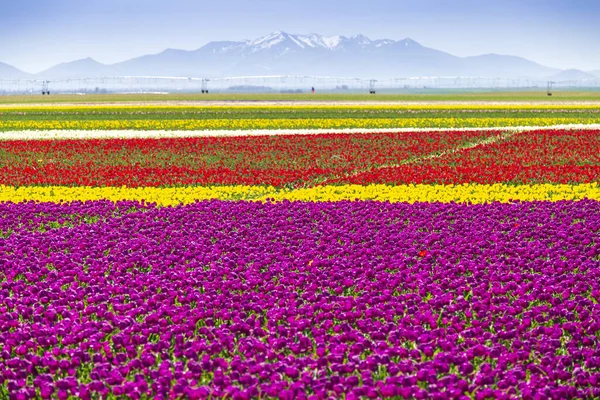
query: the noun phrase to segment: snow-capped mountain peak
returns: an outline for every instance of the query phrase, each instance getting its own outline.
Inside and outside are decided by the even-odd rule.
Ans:
[[[332,49],[339,41],[338,37],[327,38],[316,34],[305,35],[291,34],[281,31],[277,31],[254,40],[246,41],[246,45],[256,51],[269,49],[282,44],[288,47],[298,47],[302,49],[323,47]]]
[[[277,31],[264,36],[254,40],[247,41],[246,44],[250,47],[256,47],[264,49],[270,48],[286,40],[289,36],[285,32]]]
[[[338,35],[334,36],[326,36],[312,33],[307,35],[295,34],[291,34],[281,31],[277,31],[253,40],[249,40],[244,43],[252,53],[271,49],[277,46],[281,46],[282,50],[287,51],[301,49],[315,49],[336,50],[344,45],[351,44],[364,48],[375,45],[379,47],[395,42],[390,39],[374,41],[363,35],[356,35],[348,37]]]

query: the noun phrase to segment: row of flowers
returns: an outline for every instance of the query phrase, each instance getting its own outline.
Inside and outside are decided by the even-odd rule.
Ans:
[[[455,204],[394,204],[378,202],[311,203],[222,202],[214,200],[180,207],[160,208],[135,202],[80,202],[64,205],[45,203],[0,204],[0,226],[11,231],[0,243],[0,397],[19,399],[46,398],[214,398],[347,399],[370,398],[586,398],[600,398],[600,316],[599,231],[600,201],[519,203],[470,206]]]
[[[473,183],[486,184],[503,183],[528,184],[551,183],[591,183],[600,181],[600,129],[572,130],[550,129],[524,132],[495,130],[485,131],[418,132],[293,135],[135,139],[12,140],[0,142],[0,184],[11,186],[40,185],[73,186],[106,186],[150,187],[203,185],[268,185],[280,187],[304,187],[325,184],[454,184]]]
[[[413,203],[417,202],[466,203],[477,204],[495,202],[530,201],[554,201],[592,199],[600,200],[600,186],[596,183],[571,185],[561,184],[519,185],[503,184],[483,185],[477,184],[443,185],[325,185],[314,187],[289,189],[270,186],[196,186],[156,188],[150,187],[95,187],[77,186],[73,187],[55,186],[25,186],[17,187],[0,185],[0,202],[48,202],[61,203],[77,201],[91,201],[105,199],[114,202],[125,200],[143,201],[164,206],[193,203],[208,199],[257,201],[259,202],[272,201],[276,202],[287,201],[318,202],[360,201],[370,200],[395,203],[400,202]]]
[[[95,120],[76,119],[72,120],[46,119],[24,119],[20,120],[0,119],[0,131],[47,130],[198,130],[241,130],[274,129],[290,130],[296,129],[377,129],[414,128],[456,128],[473,127],[477,128],[496,127],[541,126],[592,124],[600,124],[600,116],[594,117],[523,117],[474,118],[457,116],[433,118],[426,117],[414,118],[281,118],[211,119],[119,119]]]

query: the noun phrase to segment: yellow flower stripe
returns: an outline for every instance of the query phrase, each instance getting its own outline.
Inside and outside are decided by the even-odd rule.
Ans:
[[[57,202],[84,201],[106,199],[111,201],[128,200],[143,200],[165,206],[186,204],[205,199],[266,201],[267,199],[311,202],[353,200],[371,200],[397,202],[453,202],[478,204],[495,201],[506,202],[513,200],[528,201],[543,200],[552,201],[589,199],[600,200],[600,187],[597,183],[568,185],[564,184],[515,185],[499,184],[488,185],[474,184],[452,185],[373,185],[363,186],[359,185],[325,186],[302,189],[280,189],[268,186],[239,186],[144,188],[112,187],[44,187],[40,186],[22,187],[0,186],[0,202],[22,202],[26,201]]]
[[[40,130],[251,130],[274,129],[343,129],[347,128],[370,129],[421,128],[459,128],[472,127],[476,128],[526,126],[545,126],[575,124],[593,124],[600,123],[600,114],[598,118],[579,118],[575,117],[561,118],[543,117],[537,118],[401,118],[397,119],[383,118],[364,119],[356,118],[291,119],[217,119],[195,120],[191,119],[179,120],[38,120],[13,121],[9,120],[0,121],[0,130],[7,131]]]

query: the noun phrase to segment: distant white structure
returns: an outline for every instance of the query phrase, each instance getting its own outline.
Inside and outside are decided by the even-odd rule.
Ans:
[[[550,89],[548,82],[528,79],[513,79],[460,76],[436,76],[404,77],[380,80],[345,77],[274,75],[265,76],[244,76],[215,78],[164,76],[113,76],[109,77],[48,80],[23,79],[19,80],[0,80],[0,95],[21,94],[55,94],[68,93],[75,94],[110,93],[210,93],[220,92],[257,93],[287,93],[310,92],[313,87],[320,93],[357,92],[376,94],[375,92],[429,91],[453,89],[462,90],[513,90]],[[600,79],[585,79],[576,81],[551,82],[553,90],[578,89],[600,89]]]

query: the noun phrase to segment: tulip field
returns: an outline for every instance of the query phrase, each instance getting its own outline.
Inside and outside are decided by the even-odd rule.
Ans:
[[[130,106],[108,105],[0,105],[0,399],[575,399],[600,399],[600,106],[576,104],[547,105],[293,106]]]
[[[199,106],[165,105],[139,106],[123,105],[119,106],[103,105],[45,105],[12,107],[0,105],[1,120],[0,131],[39,130],[113,130],[117,129],[136,130],[181,130],[186,131],[209,130],[322,129],[345,129],[349,128],[366,129],[423,128],[473,128],[523,126],[551,126],[565,124],[587,124],[600,122],[600,108],[596,105],[567,104],[533,105],[492,105],[328,105],[312,106],[308,105],[222,106]]]

